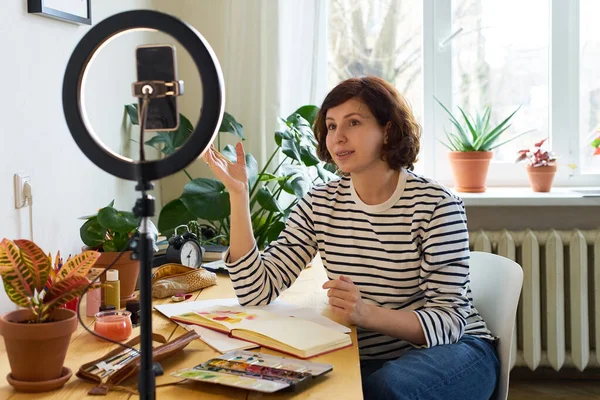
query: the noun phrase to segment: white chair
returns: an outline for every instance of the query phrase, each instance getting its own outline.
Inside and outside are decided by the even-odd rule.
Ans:
[[[506,400],[508,396],[509,378],[511,362],[511,348],[513,341],[513,334],[518,303],[523,281],[523,274],[521,266],[515,262],[502,256],[483,252],[471,252],[470,265],[470,286],[473,298],[473,303],[492,333],[499,338],[497,345],[497,352],[500,363],[500,371],[496,388],[491,400]]]

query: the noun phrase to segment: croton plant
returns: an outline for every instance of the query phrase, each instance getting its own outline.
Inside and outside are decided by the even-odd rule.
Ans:
[[[43,250],[30,240],[12,240],[4,239],[0,243],[0,272],[6,292],[11,301],[18,306],[28,308],[32,311],[34,318],[29,322],[48,322],[53,310],[80,296],[89,284],[90,270],[101,254],[95,251],[86,251],[69,258],[62,264],[59,251],[53,261],[51,254],[46,255]]]

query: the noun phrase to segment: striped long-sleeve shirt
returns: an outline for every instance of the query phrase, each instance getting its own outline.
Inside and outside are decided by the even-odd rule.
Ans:
[[[402,168],[396,190],[389,200],[379,205],[366,205],[358,196],[349,177],[316,186],[296,205],[278,239],[270,244],[261,255],[256,248],[235,262],[227,264],[237,297],[242,305],[264,305],[274,300],[282,291],[291,286],[302,270],[319,252],[329,279],[335,279],[343,275],[350,277],[360,291],[365,303],[391,309],[413,311],[417,316],[425,335],[427,347],[458,342],[464,333],[494,340],[483,320],[473,306],[469,286],[469,246],[465,211],[462,201],[441,185]],[[397,358],[413,344],[376,332],[357,328],[361,358]]]

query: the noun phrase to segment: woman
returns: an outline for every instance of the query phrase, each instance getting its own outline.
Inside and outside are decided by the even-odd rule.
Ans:
[[[469,253],[465,211],[461,200],[438,183],[411,172],[419,150],[420,128],[407,103],[390,84],[376,77],[361,77],[343,81],[327,95],[315,121],[314,129],[320,158],[335,164],[344,175],[341,179],[314,187],[295,207],[278,239],[259,254],[252,234],[244,153],[240,143],[236,145],[237,163],[230,166],[210,150],[202,157],[231,194],[231,238],[227,262],[236,294],[243,305],[266,305],[292,284],[304,267],[319,252],[330,280],[322,286],[328,290],[329,303],[335,311],[357,326],[364,394],[366,399],[488,399],[494,391],[499,365],[494,348],[494,339],[472,304],[469,288]]]

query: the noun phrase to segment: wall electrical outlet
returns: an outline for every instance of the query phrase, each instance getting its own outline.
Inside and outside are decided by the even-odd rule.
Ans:
[[[15,205],[15,209],[19,209],[25,206],[27,202],[23,191],[25,183],[28,182],[31,186],[31,179],[29,174],[25,172],[14,174]]]

